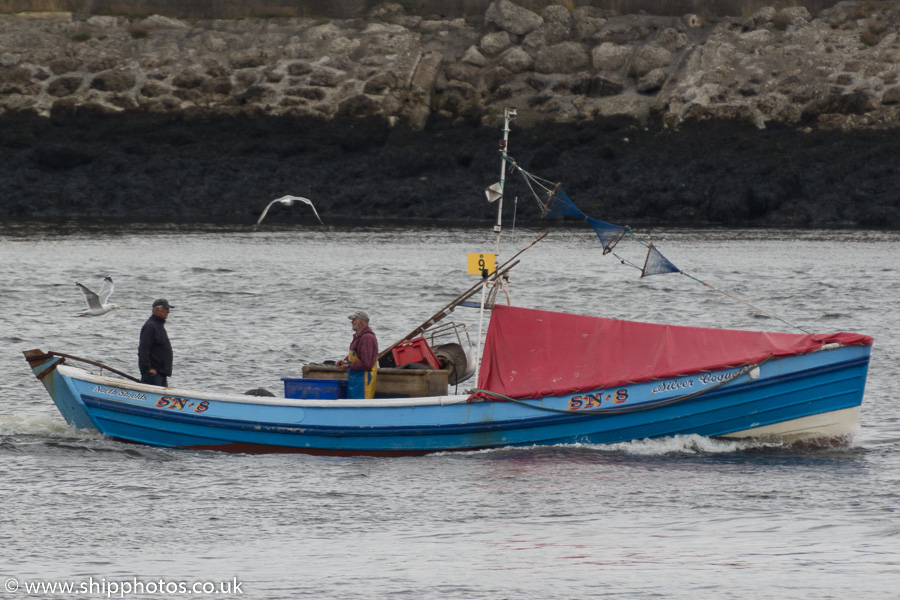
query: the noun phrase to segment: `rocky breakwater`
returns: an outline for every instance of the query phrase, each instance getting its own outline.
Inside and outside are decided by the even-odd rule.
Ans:
[[[407,99],[411,87],[431,91],[438,66],[431,54],[423,52],[422,35],[398,24],[355,20],[336,22],[307,19],[231,20],[190,23],[157,15],[134,21],[122,17],[96,16],[80,19],[64,13],[0,17],[0,107],[5,111],[33,111],[42,115],[81,107],[103,112],[142,111],[156,113],[201,111],[221,114],[258,113],[326,118],[377,115],[422,121]]]
[[[896,168],[900,53],[897,4],[844,2],[813,17],[804,8],[762,9],[747,17],[707,20],[694,15],[672,18],[550,6],[538,14],[501,0],[471,19],[430,19],[404,14],[399,4],[380,5],[365,20],[255,19],[188,22],[156,15],[141,19],[61,14],[0,17],[0,220],[78,218],[254,223],[266,202],[288,193],[310,197],[327,223],[361,219],[416,221],[494,219],[495,206],[483,201],[483,188],[497,180],[497,127],[504,107],[517,106],[513,156],[531,171],[562,183],[583,211],[611,222],[697,225],[900,228],[900,169]],[[526,185],[513,175],[506,181],[518,222],[539,222],[542,213]],[[313,219],[311,213],[275,207],[268,220]]]
[[[364,20],[254,19],[190,22],[158,16],[135,20],[111,16],[79,17],[64,13],[0,16],[0,111],[30,111],[43,115],[79,107],[103,111],[258,113],[320,118],[379,117],[421,129],[432,116],[494,124],[504,106],[518,106],[524,120],[579,122],[622,116],[674,126],[689,120],[742,120],[763,128],[768,123],[855,128],[893,127],[900,123],[900,9],[894,3],[844,2],[813,17],[804,7],[764,8],[749,17],[708,21],[691,14],[679,18],[615,14],[588,7],[547,6],[540,15],[505,0],[498,0],[476,19],[437,20],[406,15],[399,4],[382,4]]]

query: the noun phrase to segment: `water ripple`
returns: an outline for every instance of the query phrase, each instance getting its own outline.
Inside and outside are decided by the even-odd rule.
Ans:
[[[166,296],[175,306],[168,327],[177,358],[173,384],[241,392],[256,386],[279,390],[282,376],[298,373],[302,364],[343,356],[351,335],[346,315],[365,308],[383,345],[390,344],[478,280],[466,273],[466,253],[492,251],[494,237],[466,229],[320,228],[273,227],[257,233],[246,227],[217,226],[0,223],[1,271],[8,292],[0,297],[3,325],[0,438],[5,494],[0,526],[6,535],[0,554],[10,576],[38,579],[59,576],[244,581],[244,597],[265,599],[302,597],[427,599],[666,598],[891,598],[895,597],[900,420],[894,411],[900,318],[891,310],[900,282],[883,258],[900,252],[900,234],[890,232],[663,230],[653,232],[663,251],[690,274],[805,327],[876,335],[860,432],[843,447],[714,440],[693,436],[615,444],[501,449],[394,459],[228,454],[125,445],[67,427],[21,356],[21,349],[38,347],[86,356],[134,373],[137,335],[153,299]],[[637,278],[637,272],[602,254],[591,231],[561,230],[522,256],[511,277],[514,304],[611,317],[714,327],[792,329],[681,275]],[[108,273],[116,279],[115,301],[126,308],[98,319],[73,318],[82,302],[73,281]],[[477,332],[477,311],[459,308],[451,318]],[[505,244],[502,259],[539,233],[518,228],[519,244]]]

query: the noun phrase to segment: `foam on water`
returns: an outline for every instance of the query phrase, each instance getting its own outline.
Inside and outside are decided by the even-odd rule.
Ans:
[[[99,437],[98,433],[69,427],[61,417],[53,415],[0,414],[0,437],[23,435],[44,436],[49,437],[88,438]]]
[[[621,452],[632,455],[641,456],[658,456],[672,454],[690,454],[707,453],[712,454],[731,453],[764,448],[783,448],[784,444],[777,442],[768,442],[760,440],[736,440],[716,439],[695,435],[678,435],[673,437],[639,440],[594,447],[599,450]]]
[[[549,446],[526,446],[495,448],[473,451],[469,454],[513,453],[520,452],[526,449],[536,451],[552,449],[566,451],[596,452],[602,454],[618,454],[628,456],[643,457],[689,455],[716,455],[761,452],[770,452],[806,454],[811,450],[841,452],[856,447],[857,437],[852,435],[830,438],[820,438],[802,441],[784,441],[777,439],[752,438],[738,439],[711,438],[693,434],[649,439],[643,439],[611,444],[592,444],[578,443]],[[443,453],[448,456],[453,453]]]
[[[639,456],[657,456],[673,454],[721,454],[754,451],[769,451],[776,450],[789,452],[796,451],[806,451],[812,448],[831,449],[846,449],[854,444],[855,436],[851,435],[829,438],[821,438],[802,441],[784,441],[777,439],[753,438],[735,439],[712,438],[696,435],[678,435],[673,437],[639,440],[594,447],[600,450],[621,452]]]

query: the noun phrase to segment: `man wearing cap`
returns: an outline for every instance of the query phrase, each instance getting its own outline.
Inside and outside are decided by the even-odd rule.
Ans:
[[[348,398],[370,399],[374,398],[377,369],[378,345],[377,339],[373,331],[369,326],[369,315],[363,311],[357,311],[349,316],[354,334],[347,357],[337,362],[336,365],[339,370],[348,372]]]
[[[139,368],[141,375],[141,383],[167,387],[167,377],[172,374],[173,354],[172,347],[165,328],[166,319],[172,307],[166,299],[156,299],[152,305],[152,313],[141,329],[138,353],[139,359]]]

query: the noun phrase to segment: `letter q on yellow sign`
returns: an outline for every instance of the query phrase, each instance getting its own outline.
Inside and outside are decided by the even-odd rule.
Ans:
[[[492,253],[468,253],[468,274],[474,274],[481,275],[483,269],[487,269],[489,274],[496,270],[496,255]]]

